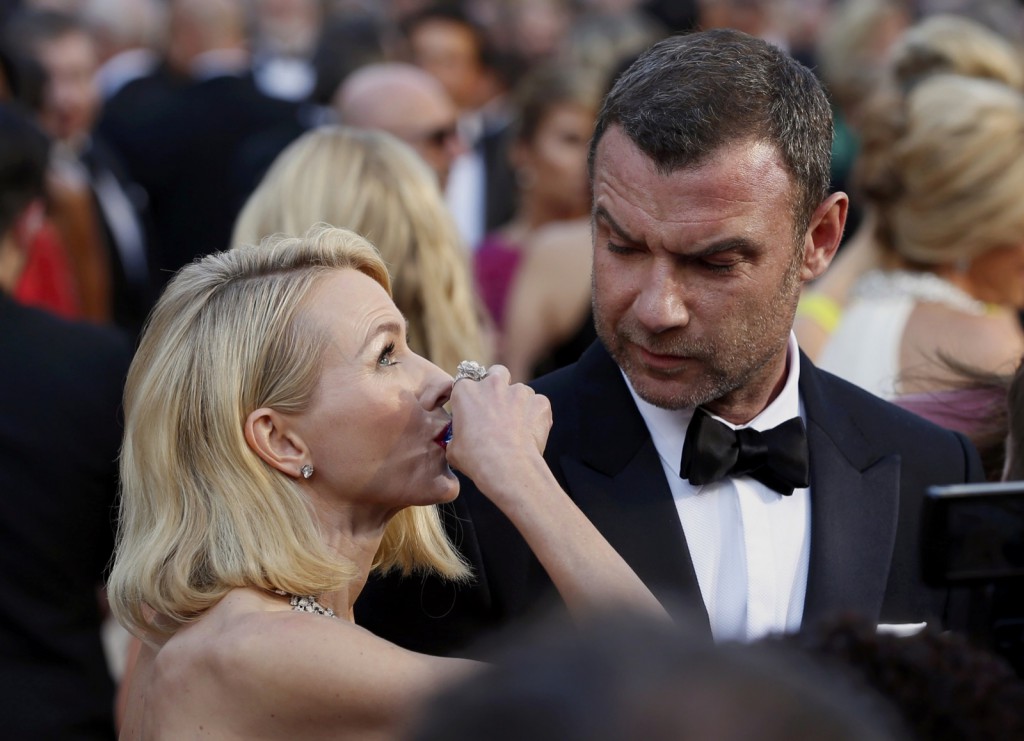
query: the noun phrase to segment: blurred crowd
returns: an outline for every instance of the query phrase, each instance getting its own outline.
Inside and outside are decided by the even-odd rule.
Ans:
[[[834,107],[833,185],[851,196],[845,241],[831,270],[805,290],[794,328],[802,350],[821,367],[973,439],[992,481],[1024,478],[1011,429],[1020,425],[1019,370],[1024,351],[1024,9],[1020,2],[925,0],[343,0],[11,0],[0,3],[0,563],[0,706],[36,720],[42,738],[113,738],[115,694],[130,648],[114,628],[102,643],[104,570],[111,556],[123,377],[147,315],[171,275],[195,258],[280,233],[297,234],[320,222],[354,229],[378,247],[391,272],[395,302],[409,322],[409,346],[452,373],[463,357],[505,364],[518,382],[572,363],[593,340],[588,144],[605,91],[638,54],[661,38],[699,28],[735,28],[775,43],[819,74]],[[718,685],[767,684],[764,666],[783,666],[792,686],[771,683],[786,708],[804,691],[821,707],[819,733],[846,726],[849,738],[898,737],[788,663],[799,641],[717,659],[705,650],[663,642],[618,646],[629,623],[595,629],[588,646],[558,639],[566,655],[540,647],[468,696],[455,692],[437,705],[460,702],[479,723],[454,736],[450,716],[429,717],[420,738],[495,738],[496,712],[523,738],[609,738],[529,727],[513,702],[537,702],[522,672],[564,671],[566,683],[582,682],[593,659],[609,684],[565,701],[622,699],[615,722],[638,723],[651,708],[629,706],[615,671],[653,683],[649,668],[614,663],[624,655],[675,657],[700,667],[722,661]],[[988,738],[1013,704],[1024,714],[1013,674],[994,657],[972,658],[970,682],[999,678],[999,688],[972,704],[939,679],[970,647],[929,635],[929,660],[902,667],[904,684],[873,665],[868,684],[887,698],[932,673],[934,687],[921,690],[899,725],[911,738]],[[846,626],[828,639],[805,638],[799,650],[845,660],[858,668],[907,652]],[[681,698],[702,683],[665,669]],[[764,710],[763,738],[793,737]],[[694,702],[678,713],[661,699],[666,725],[677,715],[698,718]],[[687,727],[695,739],[717,736],[702,717]],[[948,713],[948,724],[915,725],[915,717]],[[747,738],[722,726],[720,738]]]

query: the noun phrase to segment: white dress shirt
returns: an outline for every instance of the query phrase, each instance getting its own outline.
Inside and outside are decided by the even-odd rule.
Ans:
[[[472,251],[476,249],[486,234],[485,216],[486,174],[484,159],[478,148],[472,147],[455,158],[452,163],[445,192],[445,199],[466,248]]]
[[[715,641],[751,641],[773,633],[797,631],[801,624],[806,589],[810,542],[810,489],[796,489],[791,496],[783,496],[748,475],[696,487],[679,476],[681,454],[693,409],[667,410],[653,406],[639,398],[627,380],[627,384],[651,434],[677,508]],[[745,426],[764,431],[798,415],[806,418],[798,391],[799,353],[795,337],[790,333],[786,382],[779,396]],[[722,421],[734,429],[738,426]]]

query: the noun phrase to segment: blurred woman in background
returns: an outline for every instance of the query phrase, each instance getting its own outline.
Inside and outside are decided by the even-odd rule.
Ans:
[[[475,252],[474,272],[481,295],[499,332],[505,327],[508,296],[519,267],[530,242],[541,228],[552,223],[586,219],[589,213],[590,195],[586,161],[587,151],[604,82],[596,71],[588,67],[551,63],[536,68],[524,78],[517,90],[514,102],[516,112],[515,127],[509,154],[519,189],[517,212],[506,225],[486,236]]]
[[[300,236],[310,227],[321,222],[353,230],[377,246],[392,275],[394,301],[409,323],[409,347],[443,368],[453,371],[460,360],[469,357],[488,361],[493,354],[482,324],[483,311],[474,291],[465,252],[432,173],[410,147],[384,132],[330,126],[308,131],[281,153],[243,208],[236,223],[232,241],[233,245],[258,243],[262,238],[277,233]]]
[[[889,267],[864,273],[851,288],[850,301],[819,359],[819,365],[885,398],[956,388],[960,378],[943,360],[984,371],[1011,374],[1024,351],[1024,338],[1016,311],[1024,307],[1024,147],[1024,96],[1017,89],[989,80],[942,74],[923,79],[904,97],[879,101],[865,119],[861,167],[863,188],[876,221],[875,238],[888,257]]]
[[[873,75],[866,77],[864,71],[872,66],[857,63],[843,51],[850,42],[831,43],[846,26],[838,27],[823,39],[823,68],[830,90],[840,109],[849,111],[850,120],[845,124],[860,134],[867,103],[879,89],[887,91],[883,105],[898,105],[901,96],[932,74],[951,73],[999,81],[1016,89],[1024,89],[1024,61],[1011,40],[967,17],[941,14],[926,18],[907,29],[888,50],[886,64]],[[855,231],[850,234],[829,270],[803,292],[794,327],[802,350],[815,361],[840,319],[854,283],[867,271],[887,266],[888,252],[876,235],[877,225],[870,197],[866,202],[859,179],[859,166],[853,162],[852,197],[861,215]],[[850,3],[849,14],[861,16],[870,15],[871,2],[862,7]],[[885,20],[892,9],[882,4],[874,4]],[[837,140],[845,129],[841,117],[837,124]],[[843,154],[833,152],[833,162],[843,162]],[[844,190],[847,186],[840,177],[836,187]]]

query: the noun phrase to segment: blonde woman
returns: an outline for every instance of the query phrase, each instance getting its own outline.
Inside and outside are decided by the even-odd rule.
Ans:
[[[352,607],[371,570],[433,571],[454,579],[468,578],[467,568],[443,534],[433,505],[454,499],[459,487],[448,461],[474,479],[523,534],[574,611],[622,602],[663,616],[660,605],[555,482],[541,456],[551,422],[548,402],[523,386],[509,386],[507,369],[469,367],[458,382],[406,345],[406,320],[391,299],[387,269],[370,243],[350,231],[321,226],[298,238],[281,238],[212,255],[182,269],[168,286],[152,314],[130,371],[125,396],[126,431],[121,463],[122,497],[116,555],[108,590],[117,618],[144,641],[128,692],[121,738],[391,738],[410,722],[419,702],[440,684],[474,670],[471,662],[413,654],[355,625]],[[451,400],[452,418],[442,407]]]
[[[953,75],[933,75],[917,84],[904,98],[882,106],[866,120],[861,166],[864,188],[876,220],[875,238],[891,257],[892,267],[867,272],[852,286],[850,302],[821,354],[819,365],[885,398],[956,387],[960,379],[941,359],[987,372],[1012,374],[1024,350],[1024,339],[1016,312],[1024,307],[1024,144],[1024,94],[1000,82]]]
[[[453,369],[462,358],[471,357],[485,361],[491,358],[490,343],[482,326],[483,312],[475,293],[465,253],[434,176],[412,149],[387,133],[329,125],[307,132],[281,153],[242,210],[235,225],[232,244],[252,244],[271,234],[300,235],[317,222],[350,229],[372,242],[380,252],[392,276],[394,301],[408,320],[410,347],[445,369]]]
[[[842,52],[846,43],[839,38],[847,27],[839,23],[823,45],[823,69],[835,97],[849,108],[857,107],[855,128],[860,128],[864,115],[877,115],[878,101],[867,103],[880,88],[891,88],[882,105],[900,105],[898,98],[930,75],[945,73],[996,80],[1016,89],[1024,89],[1024,60],[1011,40],[964,16],[938,14],[924,19],[906,29],[894,42],[888,53],[875,54],[886,61],[873,77],[863,78],[863,71],[872,66],[850,61]],[[861,276],[874,269],[882,269],[895,263],[876,235],[878,224],[869,198],[857,231],[851,235],[827,272],[803,291],[794,328],[802,350],[812,359],[817,360],[831,333],[837,326],[854,285]],[[892,7],[865,5],[849,3],[850,14],[869,14],[885,8],[884,13],[901,12]],[[861,177],[859,165],[854,164],[854,181]],[[858,83],[850,87],[843,84],[853,81]]]

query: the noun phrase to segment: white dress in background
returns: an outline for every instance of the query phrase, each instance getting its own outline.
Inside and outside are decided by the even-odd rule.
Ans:
[[[950,283],[932,273],[903,271],[876,271],[865,274],[852,288],[851,301],[843,311],[840,322],[825,346],[817,365],[883,398],[891,399],[896,396],[900,370],[900,349],[907,322],[916,304],[926,302],[939,303],[969,314],[984,315],[987,307]]]

